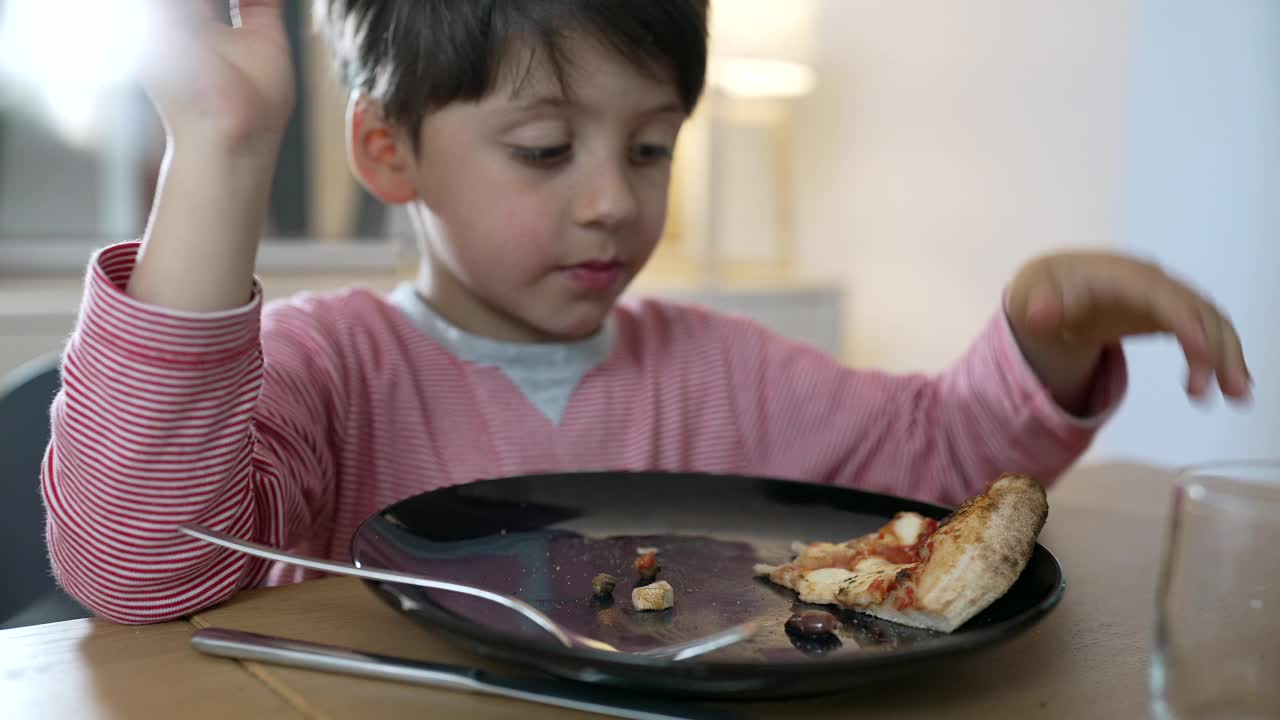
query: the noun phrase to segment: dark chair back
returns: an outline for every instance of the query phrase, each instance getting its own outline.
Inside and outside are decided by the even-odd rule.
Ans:
[[[31,361],[0,380],[0,537],[3,543],[0,591],[0,629],[89,616],[87,612],[59,588],[52,576],[45,538],[45,510],[40,489],[40,469],[50,437],[50,405],[60,386],[58,357],[45,357]]]

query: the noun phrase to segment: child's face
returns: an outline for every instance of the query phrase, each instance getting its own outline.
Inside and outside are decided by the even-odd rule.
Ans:
[[[646,74],[589,39],[568,42],[567,99],[547,65],[535,63],[526,77],[523,64],[478,103],[457,102],[428,115],[420,131],[420,148],[411,171],[421,217],[428,230],[421,288],[438,312],[466,331],[504,340],[533,341],[580,338],[595,333],[626,286],[647,262],[659,240],[665,220],[672,151],[685,116],[673,84]]]

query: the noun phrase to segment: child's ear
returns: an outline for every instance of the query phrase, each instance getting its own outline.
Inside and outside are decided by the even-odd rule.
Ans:
[[[361,184],[378,199],[389,204],[405,204],[419,197],[414,181],[415,157],[410,138],[397,127],[387,122],[379,106],[363,95],[353,95],[349,102],[347,117],[347,129],[349,160],[354,174]]]

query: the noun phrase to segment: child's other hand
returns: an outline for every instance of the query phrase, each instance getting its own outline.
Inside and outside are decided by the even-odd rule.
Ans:
[[[1082,412],[1103,347],[1130,335],[1171,334],[1178,339],[1189,365],[1188,393],[1198,398],[1204,395],[1215,376],[1225,396],[1238,399],[1249,397],[1251,381],[1236,328],[1214,305],[1155,265],[1116,255],[1097,253],[1079,253],[1044,256],[1028,263],[1016,275],[1007,294],[1006,309],[1013,332],[1029,362],[1065,409]]]
[[[220,21],[215,0],[147,0],[147,9],[154,24],[142,63],[142,81],[163,119],[171,139],[181,146],[188,137],[199,143],[216,143],[228,149],[273,148],[282,136],[294,104],[295,88],[288,40],[283,21],[283,0],[231,0],[231,13],[235,28]]]

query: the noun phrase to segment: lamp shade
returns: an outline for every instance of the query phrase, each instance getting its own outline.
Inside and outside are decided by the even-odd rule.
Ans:
[[[709,83],[732,97],[791,97],[807,94],[816,84],[811,64],[814,53],[814,30],[817,14],[817,0],[715,0],[711,7]]]

